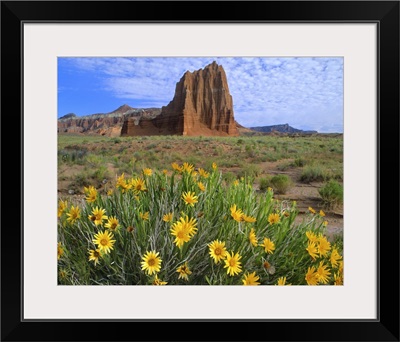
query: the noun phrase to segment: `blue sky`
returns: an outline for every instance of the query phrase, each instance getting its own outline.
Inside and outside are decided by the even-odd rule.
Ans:
[[[58,58],[58,117],[72,112],[79,116],[110,112],[124,104],[137,108],[161,107],[168,104],[173,98],[176,84],[187,70],[194,71],[203,68],[214,60],[225,69],[230,92],[233,98],[235,120],[245,127],[263,126],[287,123],[295,128],[306,130],[315,130],[322,133],[343,132],[343,58],[275,57],[251,58],[234,57],[230,58],[224,57],[176,57],[132,58],[84,57],[76,58]]]

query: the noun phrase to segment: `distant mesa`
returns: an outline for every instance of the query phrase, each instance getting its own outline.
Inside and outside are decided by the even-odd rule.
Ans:
[[[286,133],[293,134],[291,133],[308,134],[314,134],[318,133],[317,131],[309,130],[302,130],[294,128],[290,126],[286,122],[286,124],[273,125],[267,126],[254,127],[250,127],[251,130],[264,133],[275,133],[273,132],[280,133]]]
[[[68,114],[58,119],[58,133],[76,133],[88,135],[100,135],[114,137],[119,137],[121,134],[122,127],[125,121],[129,118],[133,118],[138,121],[142,119],[153,119],[161,113],[161,108],[149,108],[145,109],[139,108],[133,108],[125,104],[111,112],[94,114],[79,117],[74,114],[72,115]]]

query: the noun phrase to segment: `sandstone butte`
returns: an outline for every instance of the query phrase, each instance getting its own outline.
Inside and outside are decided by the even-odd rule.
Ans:
[[[229,89],[226,74],[222,66],[214,61],[203,69],[192,72],[186,71],[177,84],[174,96],[167,106],[159,108],[135,109],[125,104],[112,112],[104,114],[96,114],[79,117],[71,113],[58,119],[58,133],[73,133],[111,136],[115,137],[120,136],[180,135],[193,136],[238,136],[241,126],[234,120],[233,101]]]
[[[161,114],[153,119],[146,119],[136,120],[133,118],[127,118],[124,122],[121,132],[121,136],[156,135],[215,136],[238,136],[239,132],[234,118],[233,101],[229,89],[226,74],[222,66],[217,64],[215,61],[203,68],[193,72],[187,71],[176,84],[175,95],[168,105],[161,108]]]

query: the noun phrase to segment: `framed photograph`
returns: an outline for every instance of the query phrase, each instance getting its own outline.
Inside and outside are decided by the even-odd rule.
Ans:
[[[2,1],[1,6],[2,38],[2,116],[3,138],[3,155],[3,179],[15,179],[15,162],[20,168],[19,188],[3,186],[1,250],[2,341],[92,340],[105,341],[231,340],[322,341],[399,341],[399,254],[398,193],[399,119],[399,1],[287,1],[227,2],[52,1],[40,2]],[[20,193],[18,204],[4,194]],[[397,195],[383,196],[385,188]],[[184,323],[190,333],[181,334]]]

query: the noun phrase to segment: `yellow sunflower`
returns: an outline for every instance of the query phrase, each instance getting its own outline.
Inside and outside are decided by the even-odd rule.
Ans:
[[[57,249],[57,258],[60,259],[64,252],[64,250],[62,246],[61,242],[58,242]]]
[[[110,216],[108,219],[107,223],[103,226],[113,231],[117,231],[115,230],[119,227],[119,223],[118,219],[114,216]]]
[[[177,247],[181,248],[185,242],[188,242],[191,238],[197,232],[197,228],[196,227],[197,223],[195,218],[190,218],[187,216],[179,218],[179,221],[175,222],[172,226],[170,231],[173,236],[175,236],[175,238],[174,243],[175,243]]]
[[[148,251],[143,255],[141,265],[141,269],[145,271],[148,275],[151,275],[160,271],[161,267],[162,260],[159,256],[159,252],[157,252],[153,250],[154,251]]]
[[[146,176],[151,176],[152,174],[152,169],[148,168],[144,168],[142,171],[145,177]]]
[[[271,213],[268,217],[268,222],[272,225],[280,222],[280,218],[279,214],[275,213]]]
[[[226,257],[227,253],[225,246],[225,242],[217,240],[215,240],[208,245],[209,249],[209,253],[211,257],[212,258],[213,258],[215,263],[217,264],[218,263]]]
[[[94,235],[93,243],[97,245],[99,250],[103,253],[106,254],[110,252],[113,248],[113,246],[116,240],[113,240],[114,236],[112,232],[106,231],[104,232],[98,232],[100,233]]]
[[[245,274],[243,280],[242,278],[243,284],[244,285],[260,285],[259,280],[259,275],[258,277],[254,271],[253,273],[248,274],[250,273]]]
[[[184,162],[182,166],[182,171],[185,172],[189,173],[189,174],[194,170],[194,166],[192,164],[185,162]]]
[[[217,165],[214,161],[212,164],[213,171],[214,170],[218,169],[217,168]]]
[[[334,273],[334,285],[336,285],[334,286],[343,285],[343,276],[339,273]]]
[[[92,186],[88,186],[90,187],[84,187],[84,191],[86,195],[86,197],[85,198],[88,203],[92,203],[96,201],[98,193],[96,189]]]
[[[77,205],[76,207],[72,206],[71,207],[68,213],[67,214],[67,221],[71,223],[72,224],[76,222],[81,216],[80,208]]]
[[[309,241],[306,249],[313,260],[316,260],[314,259],[318,258],[318,249],[316,243],[314,242]]]
[[[157,274],[156,274],[152,284],[157,286],[166,285],[169,283],[165,281],[163,281],[160,279],[159,279]]]
[[[117,176],[116,186],[118,186],[125,183],[126,182],[125,178],[125,174],[123,172],[118,178]]]
[[[320,256],[326,256],[331,249],[331,245],[330,243],[325,236],[320,236],[318,240],[318,252]]]
[[[204,178],[208,178],[209,176],[209,172],[208,172],[205,170],[201,168],[199,168],[198,171],[199,175]]]
[[[195,180],[196,181],[198,177],[198,172],[196,171],[192,171],[191,175],[192,175],[193,180]]]
[[[309,241],[310,242],[317,243],[318,241],[318,237],[315,233],[311,231],[308,231],[305,233]]]
[[[317,285],[318,283],[318,278],[317,273],[314,266],[310,267],[308,267],[308,270],[305,276],[305,279],[308,285]]]
[[[198,182],[197,185],[199,187],[200,191],[204,192],[206,189],[205,185],[201,182]]]
[[[62,217],[61,216],[67,207],[67,203],[66,199],[65,201],[60,200],[59,203],[58,210],[58,214],[57,212],[58,217]]]
[[[92,221],[93,221],[96,226],[102,224],[104,219],[105,220],[109,218],[107,217],[109,216],[105,215],[106,210],[98,207],[97,206],[92,210],[92,214],[87,217]]]
[[[142,192],[147,190],[146,185],[144,180],[140,178],[134,178],[136,179],[131,179],[130,183],[131,185],[132,190],[133,188],[134,193],[138,193],[142,191]]]
[[[263,247],[264,247],[266,253],[269,254],[273,254],[273,253],[275,249],[275,245],[273,241],[272,241],[268,238],[264,238],[263,243],[259,245]]]
[[[243,215],[244,215],[241,209],[237,208],[236,204],[235,204],[230,207],[230,209],[232,218],[236,221],[239,222],[243,221]]]
[[[256,235],[255,232],[254,228],[251,228],[249,235],[249,240],[250,242],[253,246],[257,246],[258,244],[258,240]]]
[[[177,268],[176,272],[180,273],[179,274],[178,279],[185,279],[187,281],[189,280],[188,276],[192,273],[189,268],[187,262],[185,262],[185,263]]]
[[[330,258],[330,260],[332,267],[336,268],[338,265],[338,261],[343,258],[342,257],[338,252],[336,248],[335,247],[332,251]]]
[[[319,283],[327,284],[329,281],[331,273],[329,269],[327,269],[327,265],[325,265],[323,261],[321,261],[317,269],[317,278]]]
[[[121,189],[121,190],[123,193],[127,191],[131,188],[131,184],[128,183],[125,179],[125,175],[123,172],[122,175],[117,178],[116,187]]]
[[[163,216],[163,221],[168,222],[172,222],[173,218],[173,213],[171,212],[166,214]]]
[[[233,276],[241,272],[241,263],[239,260],[243,257],[239,255],[239,253],[234,254],[233,250],[231,255],[228,251],[226,259],[224,260],[225,262],[224,268],[227,268],[227,274],[230,274],[228,275]]]
[[[340,262],[339,260],[339,265],[338,269],[340,273],[343,273],[344,269],[344,262],[342,259]]]
[[[311,212],[310,213],[314,214],[317,212],[311,207],[310,207],[307,209]]]
[[[322,210],[320,210],[319,215],[322,217],[326,216],[325,215],[324,211]]]
[[[245,222],[252,223],[256,222],[256,218],[251,216],[248,216],[244,214],[243,213],[242,218]]]
[[[182,198],[186,204],[191,206],[194,207],[194,204],[198,202],[198,197],[196,196],[194,192],[187,191],[189,192],[185,192],[182,194]]]
[[[145,212],[145,213],[140,212],[139,215],[140,218],[144,221],[148,221],[149,219],[149,212]]]
[[[175,171],[182,172],[182,167],[180,166],[175,162],[171,164],[172,167]]]
[[[96,249],[94,250],[89,250],[89,261],[94,261],[94,265],[96,266],[99,261],[99,259],[101,256],[101,254],[100,249]]]

